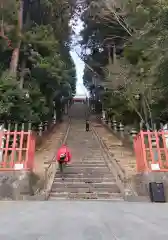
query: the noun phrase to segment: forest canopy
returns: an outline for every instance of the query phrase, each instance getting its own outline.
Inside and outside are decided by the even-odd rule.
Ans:
[[[85,5],[81,14],[84,23],[84,27],[81,33],[82,37],[81,45],[82,47],[82,57],[86,64],[84,75],[84,80],[85,86],[89,89],[96,88],[95,84],[95,80],[104,87],[104,93],[100,96],[103,102],[103,107],[110,110],[112,114],[119,120],[129,124],[142,121],[149,124],[152,128],[154,122],[166,122],[168,119],[168,69],[167,65],[168,61],[167,49],[168,45],[168,1],[152,0],[145,0],[141,1],[137,0],[115,1],[86,0]]]
[[[40,1],[32,0],[1,0],[0,7],[0,95],[0,121],[19,121],[17,122],[31,121],[35,123],[51,119],[53,115],[54,105],[59,114],[62,102],[70,98],[75,94],[76,86],[76,75],[75,66],[70,54],[71,38],[72,30],[69,22],[73,15],[73,3],[69,0],[44,0]]]

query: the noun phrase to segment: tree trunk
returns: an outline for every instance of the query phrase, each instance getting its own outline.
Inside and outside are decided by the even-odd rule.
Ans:
[[[148,114],[145,101],[143,94],[141,97],[141,103],[143,115],[144,115],[145,123],[146,125],[148,122]]]
[[[16,76],[18,63],[19,61],[19,57],[21,42],[21,34],[23,22],[23,2],[24,1],[20,0],[18,8],[18,40],[17,45],[13,51],[10,64],[10,73],[15,76]]]
[[[27,60],[23,59],[21,65],[21,69],[20,82],[19,87],[20,85],[20,89],[23,89],[24,85],[25,69],[26,67],[26,61]]]

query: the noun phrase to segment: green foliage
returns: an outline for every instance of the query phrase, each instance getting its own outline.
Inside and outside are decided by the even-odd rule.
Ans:
[[[71,28],[69,25],[69,21],[72,16],[71,9],[71,1],[49,0],[37,1],[31,4],[25,1],[23,12],[23,26],[20,33],[18,16],[19,6],[19,1],[6,0],[0,10],[0,17],[3,21],[3,26],[4,36],[0,37],[0,120],[30,121],[37,123],[44,120],[48,120],[52,117],[54,108],[53,101],[56,101],[57,110],[60,111],[62,107],[61,102],[62,97],[68,98],[75,94],[76,86],[76,74],[74,64],[70,54],[70,40]],[[17,48],[19,48],[19,60],[17,66],[17,71],[16,76],[11,75],[10,68],[11,62],[15,59],[11,59],[13,51]],[[9,49],[8,40],[11,40],[11,45]]]
[[[20,119],[18,120],[26,120],[25,117],[26,114],[27,116],[27,112],[30,116],[30,108],[25,95],[23,93],[19,88],[18,84],[15,79],[16,78],[10,77],[9,78],[9,73],[7,72],[4,74],[3,74],[0,80],[0,113],[2,120],[5,120],[10,119],[11,115],[14,120],[16,120],[18,116]],[[19,103],[23,102],[22,103],[22,104]],[[18,113],[19,110],[19,115]]]
[[[110,1],[105,1],[104,5],[98,1],[89,1],[83,14],[84,28],[82,32],[83,38],[82,44],[84,49],[83,54],[85,60],[93,70],[91,71],[85,68],[84,81],[86,85],[91,82],[94,71],[98,74],[102,84],[108,87],[110,90],[105,96],[103,103],[105,108],[111,109],[112,113],[121,118],[127,115],[133,116],[129,123],[142,120],[151,124],[154,121],[161,121],[163,122],[168,120],[168,107],[167,102],[168,90],[167,86],[168,72],[167,64],[168,60],[167,50],[168,44],[168,3],[166,0],[162,1],[158,0],[147,0],[143,1],[135,0],[131,1],[127,0],[123,2],[120,1],[115,4],[110,4]],[[93,10],[93,3],[96,3],[96,14]],[[95,51],[100,55],[95,54]]]

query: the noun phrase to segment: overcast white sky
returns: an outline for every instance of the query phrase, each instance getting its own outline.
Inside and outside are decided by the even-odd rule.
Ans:
[[[84,65],[83,61],[79,58],[78,54],[80,54],[80,47],[81,46],[73,44],[75,45],[73,49],[71,51],[71,55],[73,59],[76,66],[77,78],[76,95],[86,95],[87,93],[87,91],[83,84],[83,73],[85,65]],[[82,28],[82,23],[79,18],[75,27],[73,27],[73,29],[75,33],[74,38],[73,36],[74,43],[81,38],[79,34]]]

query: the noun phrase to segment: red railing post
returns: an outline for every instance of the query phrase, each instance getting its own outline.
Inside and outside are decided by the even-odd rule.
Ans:
[[[30,140],[29,144],[28,155],[27,168],[31,170],[32,170],[34,166],[34,162],[35,148],[35,138],[33,134],[34,133],[30,133]]]
[[[1,130],[0,133],[0,170],[29,170],[33,170],[34,161],[35,147],[35,140],[34,136],[31,131],[26,131],[26,133],[22,127],[22,131],[17,131],[16,127],[14,131],[9,131],[11,130],[5,131]],[[5,139],[5,143],[3,139],[3,137]]]
[[[140,132],[136,137],[134,140],[134,146],[136,158],[137,166],[137,171],[140,172],[145,172],[158,171],[162,172],[164,171],[168,171],[168,146],[166,145],[166,141],[165,137],[166,133],[168,136],[168,131],[162,131],[156,132],[158,131],[152,131],[154,132],[149,131],[143,132],[145,131],[140,131]],[[147,142],[144,141],[147,136]]]
[[[142,160],[140,161],[143,161],[144,169],[142,170],[146,172],[147,170],[148,172],[148,167],[146,154],[145,143],[144,133],[141,129],[140,133],[141,139],[142,153]]]

